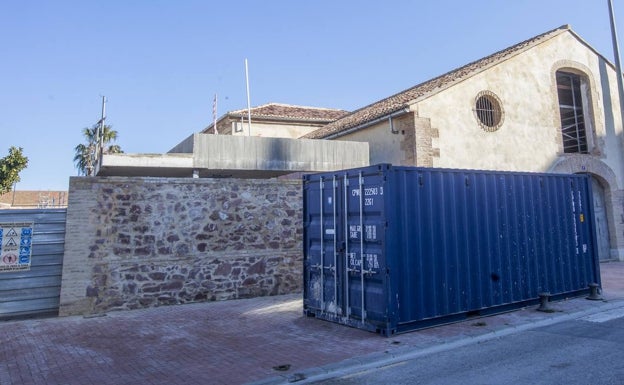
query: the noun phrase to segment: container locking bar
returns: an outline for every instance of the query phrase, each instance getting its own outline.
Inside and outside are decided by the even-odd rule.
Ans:
[[[348,190],[349,182],[348,177],[346,172],[344,178],[343,188],[344,194],[344,216],[343,221],[345,233],[345,246],[344,250],[345,256],[345,270],[347,271],[343,280],[344,282],[345,304],[346,309],[345,310],[346,318],[349,319],[351,312],[349,290],[349,284],[348,269],[349,263],[348,259],[349,251],[349,247],[348,210]]]
[[[333,177],[332,193],[333,215],[333,226],[334,230],[333,235],[333,266],[330,266],[329,269],[333,273],[334,279],[334,295],[333,299],[335,306],[332,307],[335,309],[334,314],[338,315],[338,297],[337,293],[338,289],[337,280],[337,269],[336,269],[338,257],[337,244],[337,220],[336,203],[338,183],[337,182],[335,174]]]
[[[322,176],[319,180],[319,186],[320,208],[320,243],[321,247],[320,276],[320,283],[321,287],[320,296],[320,307],[323,312],[325,311],[325,295],[324,290],[325,286],[324,277],[324,262],[325,250],[324,239],[325,235],[324,222],[324,212],[323,208],[324,204],[323,197],[324,199],[323,192],[324,184]]]
[[[361,291],[361,322],[365,323],[366,316],[365,301],[365,286],[364,281],[365,277],[364,268],[364,235],[363,228],[364,230],[363,219],[363,201],[364,189],[363,191],[364,180],[362,172],[360,170],[359,175],[359,213],[360,235],[360,266],[361,271],[360,275]]]

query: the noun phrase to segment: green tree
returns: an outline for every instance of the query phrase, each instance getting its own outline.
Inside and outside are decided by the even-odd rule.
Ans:
[[[98,138],[97,139],[99,125],[95,124],[91,128],[87,127],[83,128],[83,133],[86,143],[82,143],[76,146],[75,149],[74,163],[80,175],[92,176],[94,173],[94,163],[97,146]],[[112,129],[110,125],[104,125],[101,134],[101,139],[102,153],[123,153],[123,152],[120,146],[115,144],[110,144],[116,140],[118,135],[117,131]]]
[[[0,195],[11,191],[12,187],[15,183],[20,181],[19,174],[28,164],[28,158],[23,155],[21,147],[17,147],[11,146],[9,150],[9,154],[3,158],[0,159]]]

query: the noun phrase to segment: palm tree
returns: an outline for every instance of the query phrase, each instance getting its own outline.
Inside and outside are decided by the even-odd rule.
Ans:
[[[79,174],[80,175],[92,176],[94,173],[94,164],[96,152],[98,148],[98,134],[99,124],[95,124],[90,128],[86,126],[83,130],[83,135],[86,141],[86,144],[81,143],[75,147],[75,155],[73,159]],[[100,141],[103,154],[110,153],[124,153],[119,145],[109,144],[117,139],[118,133],[108,125],[103,125],[100,135]]]

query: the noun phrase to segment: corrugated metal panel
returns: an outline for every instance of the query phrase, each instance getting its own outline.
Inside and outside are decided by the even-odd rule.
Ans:
[[[65,235],[66,209],[34,209],[30,210],[0,210],[0,224],[21,223],[33,223],[32,252],[30,271],[0,272],[0,319],[6,319],[18,317],[52,315],[58,314]]]
[[[536,301],[540,292],[549,292],[556,297],[578,295],[587,292],[588,283],[600,283],[591,200],[591,184],[588,176],[492,172],[412,168],[379,165],[360,169],[305,176],[304,181],[304,308],[308,314],[357,327],[390,334],[448,321],[473,312],[482,313],[521,306]]]

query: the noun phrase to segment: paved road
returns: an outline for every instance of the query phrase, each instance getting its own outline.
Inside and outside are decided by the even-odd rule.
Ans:
[[[372,370],[317,383],[342,385],[359,384],[551,384],[624,384],[624,307],[618,309],[515,334],[498,339],[470,345]]]
[[[110,313],[106,316],[93,318],[73,317],[0,321],[0,385],[133,385],[137,384],[164,385],[244,384],[255,381],[264,385],[285,384],[302,377],[298,384],[334,377],[338,373],[353,372],[376,366],[391,359],[395,362],[404,361],[407,355],[424,357],[434,351],[449,350],[449,345],[456,349],[484,341],[525,330],[530,330],[591,314],[607,312],[624,306],[624,262],[601,264],[604,301],[589,301],[581,297],[552,303],[555,313],[536,312],[533,306],[502,314],[398,335],[388,338],[364,331],[303,316],[301,294],[230,301],[198,303]],[[526,373],[534,373],[530,367]]]

